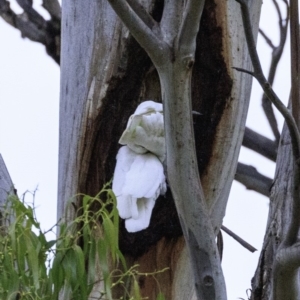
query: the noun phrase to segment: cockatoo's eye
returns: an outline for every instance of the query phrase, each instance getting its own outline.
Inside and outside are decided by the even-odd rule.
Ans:
[[[151,101],[145,101],[138,106],[135,112],[130,118],[126,128],[121,137],[119,142],[125,146],[120,148],[117,157],[117,163],[115,168],[112,188],[117,198],[117,205],[120,217],[126,219],[125,223],[126,229],[130,232],[134,232],[142,230],[148,227],[155,202],[158,197],[166,193],[166,182],[162,163],[165,157],[165,149],[164,124],[162,110],[162,104]]]

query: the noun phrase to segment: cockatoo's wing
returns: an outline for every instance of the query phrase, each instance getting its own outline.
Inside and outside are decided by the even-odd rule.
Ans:
[[[127,223],[131,229],[127,231],[131,231],[135,228],[142,228],[140,230],[147,228],[149,224],[152,210],[156,200],[160,194],[164,194],[166,191],[165,177],[162,163],[160,161],[156,156],[150,153],[142,154],[137,154],[126,146],[120,148],[117,157],[117,164],[115,170],[112,188],[117,198],[117,207],[121,218],[127,219],[125,223],[127,229]]]
[[[159,196],[159,192],[158,190],[161,184],[161,183],[165,181],[163,166],[162,164],[156,156],[150,153],[148,153],[141,155],[137,154],[130,167],[130,170],[126,173],[126,177],[123,189],[124,194],[130,194],[137,198],[141,198],[145,197],[148,198],[153,197],[157,191]]]
[[[126,146],[124,146],[119,149],[117,156],[117,163],[114,172],[113,180],[112,185],[112,189],[117,198],[118,209],[120,205],[119,213],[120,217],[125,219],[131,217],[131,206],[127,204],[132,198],[128,195],[123,195],[122,191],[125,183],[126,175],[129,171],[132,164],[135,158],[136,154]],[[123,201],[118,201],[121,197]]]

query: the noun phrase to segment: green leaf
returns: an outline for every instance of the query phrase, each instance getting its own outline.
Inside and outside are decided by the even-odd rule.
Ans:
[[[27,235],[25,235],[24,238],[27,250],[28,256],[27,254],[27,259],[28,267],[30,270],[32,274],[33,278],[33,282],[36,289],[40,288],[39,287],[39,266],[38,261],[37,245],[38,244],[34,243],[34,239],[31,239],[31,237]]]
[[[45,245],[45,247],[47,250],[52,248],[57,242],[57,240],[50,240],[52,241],[47,241]]]
[[[140,293],[140,288],[138,283],[136,279],[134,279],[133,285],[134,299],[137,300],[142,300],[141,294]]]

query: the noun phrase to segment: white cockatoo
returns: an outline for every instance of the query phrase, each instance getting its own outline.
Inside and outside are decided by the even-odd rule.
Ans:
[[[156,199],[161,195],[166,194],[166,181],[164,173],[163,162],[165,155],[165,149],[164,126],[162,110],[162,104],[151,101],[145,101],[139,105],[134,113],[129,120],[127,126],[120,139],[120,144],[125,145],[119,149],[117,156],[117,163],[115,169],[112,187],[117,199],[117,207],[121,218],[125,219],[125,226],[128,232],[136,232],[144,229],[149,226],[152,211],[154,207]]]

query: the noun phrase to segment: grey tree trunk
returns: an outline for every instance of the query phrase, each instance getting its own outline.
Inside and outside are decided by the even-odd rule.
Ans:
[[[252,294],[251,299],[256,300],[285,299],[299,299],[300,295],[300,288],[298,272],[299,261],[293,262],[296,267],[291,267],[289,272],[281,272],[281,275],[276,274],[276,279],[274,273],[278,267],[278,262],[280,262],[279,250],[286,235],[290,224],[292,210],[293,172],[293,168],[292,151],[290,135],[286,125],[283,129],[278,151],[275,177],[271,192],[269,213],[266,232],[260,257],[258,266],[256,270],[254,278],[252,280]],[[295,250],[299,253],[298,249]]]
[[[68,200],[78,192],[94,195],[101,189],[102,185],[112,178],[119,139],[129,117],[141,100],[152,99],[161,102],[161,94],[158,76],[150,60],[145,52],[131,36],[112,10],[107,1],[63,1],[62,14],[61,87],[58,207],[58,219],[64,216],[71,221],[76,213],[72,205],[67,207]],[[243,135],[251,87],[251,77],[233,70],[233,66],[251,70],[241,21],[239,5],[234,1],[207,1],[203,13],[197,43],[192,81],[192,109],[201,112],[202,116],[194,119],[194,128],[198,165],[201,177],[201,181],[213,228],[215,236],[220,228],[225,212],[228,196],[234,176]],[[130,265],[138,262],[141,272],[150,272],[170,266],[168,271],[156,276],[166,299],[195,299],[194,285],[188,257],[172,196],[168,191],[166,198],[161,197],[157,201],[149,228],[139,233],[128,234],[121,222],[120,246]],[[158,286],[153,278],[140,276],[139,281],[143,296],[155,299],[158,292]],[[144,3],[158,22],[161,18],[162,10],[160,1],[155,2]],[[253,1],[251,8],[255,35],[257,32],[261,1]],[[80,198],[73,198],[75,205],[80,205]]]

